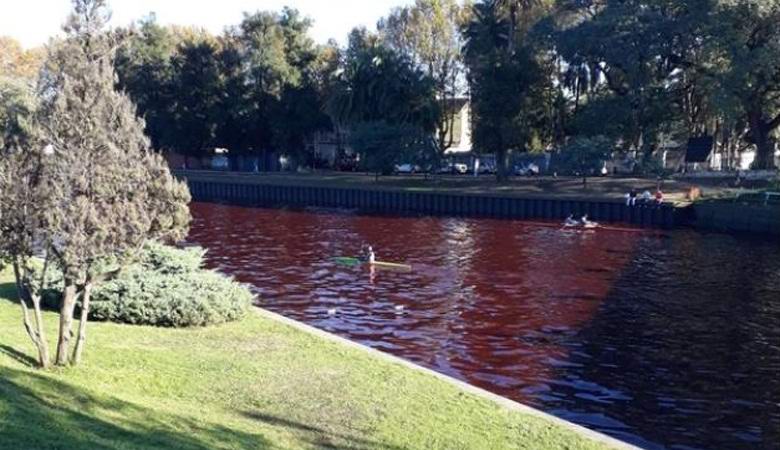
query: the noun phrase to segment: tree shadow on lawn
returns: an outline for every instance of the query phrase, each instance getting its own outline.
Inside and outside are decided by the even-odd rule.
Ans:
[[[0,345],[0,354],[4,355],[21,364],[32,368],[38,366],[38,361],[23,353],[9,346],[5,345]]]
[[[0,449],[34,448],[39,449],[86,449],[171,448],[189,450],[240,448],[264,449],[274,447],[264,436],[235,431],[215,424],[204,425],[190,418],[150,410],[122,400],[100,398],[76,387],[40,374],[0,367],[0,411],[5,412],[0,417]]]
[[[0,283],[0,301],[7,301],[11,303],[18,304],[18,299],[16,287],[15,283]]]
[[[330,432],[322,428],[316,427],[287,419],[274,416],[258,412],[243,412],[244,416],[263,424],[286,428],[299,434],[304,434],[307,441],[312,445],[318,448],[333,450],[349,449],[366,450],[372,449],[393,450],[402,450],[402,447],[377,442],[351,435]],[[343,441],[343,445],[336,444]]]

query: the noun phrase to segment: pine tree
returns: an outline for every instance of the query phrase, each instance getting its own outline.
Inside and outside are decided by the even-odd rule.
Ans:
[[[30,216],[21,219],[25,224],[18,235],[25,239],[21,248],[4,253],[29,259],[33,245],[43,246],[44,260],[58,265],[64,274],[65,286],[60,312],[60,323],[56,359],[56,365],[78,364],[85,345],[91,291],[96,284],[117,274],[133,257],[149,239],[181,239],[186,232],[190,218],[187,206],[190,198],[186,185],[174,179],[162,157],[151,150],[149,141],[144,134],[144,123],[136,116],[136,108],[126,95],[115,90],[114,54],[121,40],[118,35],[105,30],[108,14],[105,0],[73,0],[74,9],[65,26],[66,38],[50,47],[38,89],[39,111],[36,123],[39,128],[39,143],[24,151],[16,168],[16,175],[38,181],[23,188],[30,191],[2,193],[3,209],[23,203],[31,207]],[[81,306],[80,324],[74,351],[70,354],[75,312],[79,298]],[[29,277],[19,273],[17,279],[23,291],[36,292]],[[42,355],[42,366],[48,364]]]

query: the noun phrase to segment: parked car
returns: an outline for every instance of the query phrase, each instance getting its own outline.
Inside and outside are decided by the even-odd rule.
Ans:
[[[540,171],[539,166],[533,163],[529,163],[531,164],[521,165],[516,166],[514,171],[516,175],[521,176],[534,176],[539,175]]]
[[[402,164],[395,166],[395,174],[413,174],[422,172],[422,168],[418,165],[407,163]]]
[[[219,155],[211,158],[211,169],[213,170],[226,171],[230,169],[230,166],[228,157],[223,155]]]
[[[435,173],[442,174],[447,174],[458,175],[467,174],[469,170],[468,166],[466,164],[458,163],[446,163],[438,168]]]
[[[487,175],[488,174],[495,174],[497,173],[497,169],[495,165],[491,163],[481,163],[478,169],[478,173]]]
[[[454,166],[454,172],[455,174],[464,175],[468,173],[469,172],[469,168],[466,164],[460,163],[455,163]]]

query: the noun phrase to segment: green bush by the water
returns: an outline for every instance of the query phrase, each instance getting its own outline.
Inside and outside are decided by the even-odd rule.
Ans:
[[[165,327],[195,327],[219,324],[240,319],[245,315],[251,305],[253,296],[248,288],[218,273],[203,269],[205,250],[198,248],[179,249],[155,243],[146,246],[138,262],[124,270],[116,279],[98,285],[93,292],[90,313],[91,320]],[[59,292],[55,292],[55,297],[60,298]]]

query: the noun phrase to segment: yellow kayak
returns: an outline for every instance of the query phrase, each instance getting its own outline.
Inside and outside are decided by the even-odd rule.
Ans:
[[[375,261],[373,264],[374,267],[388,269],[395,269],[399,270],[412,271],[412,266],[410,265],[394,263],[378,261]]]

